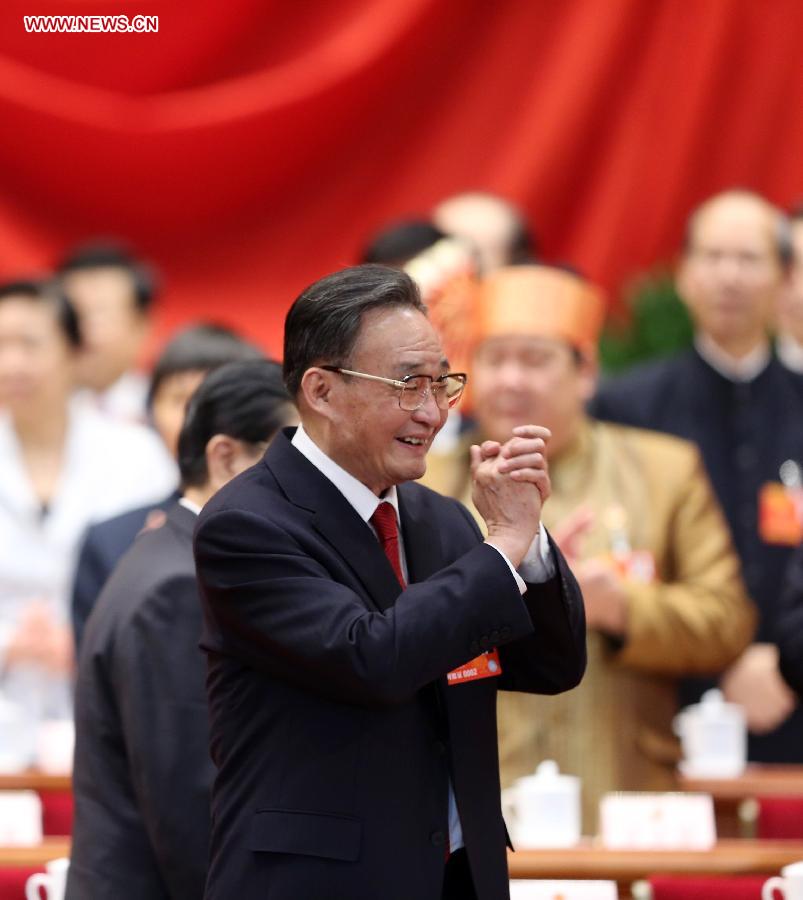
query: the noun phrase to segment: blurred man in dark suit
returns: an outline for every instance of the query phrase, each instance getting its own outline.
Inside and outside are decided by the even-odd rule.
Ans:
[[[690,311],[696,326],[695,348],[680,356],[647,364],[603,385],[591,407],[596,417],[672,433],[698,443],[716,493],[727,518],[742,565],[747,589],[761,612],[757,639],[724,675],[721,683],[728,699],[744,705],[750,730],[749,759],[764,762],[803,762],[803,712],[795,710],[795,699],[780,675],[775,638],[782,578],[794,547],[799,543],[801,525],[793,507],[803,471],[803,410],[801,377],[785,369],[773,356],[768,334],[787,275],[791,252],[788,223],[784,216],[761,196],[736,189],[711,198],[690,216],[683,257],[677,275],[677,288]],[[687,702],[698,698],[702,684],[686,692]]]
[[[345,268],[313,284],[294,302],[285,322],[284,381],[298,405],[302,426],[279,435],[260,465],[231,482],[205,507],[196,529],[195,552],[204,607],[212,754],[218,769],[213,792],[211,851],[206,900],[315,900],[457,900],[500,900],[508,895],[504,824],[501,817],[495,719],[497,688],[555,693],[575,686],[583,673],[586,647],[581,595],[560,553],[539,526],[541,505],[550,491],[544,453],[548,430],[523,423],[504,442],[472,448],[475,505],[489,528],[485,543],[467,509],[413,482],[424,473],[427,449],[464,389],[465,375],[451,372],[411,277],[385,266]]]
[[[163,526],[142,533],[109,581],[88,624],[80,659],[76,691],[75,818],[67,899],[72,900],[190,900],[202,897],[207,861],[209,793],[213,772],[208,752],[208,719],[205,699],[203,658],[198,648],[201,619],[191,544],[196,517],[204,503],[228,480],[258,460],[276,431],[295,417],[276,362],[256,361],[228,364],[210,375],[193,396],[178,444],[183,496],[168,508]]]
[[[205,323],[188,327],[173,337],[165,347],[154,368],[147,397],[147,407],[152,424],[172,457],[176,458],[178,438],[189,398],[208,372],[228,362],[265,358],[261,351],[229,329],[218,325]],[[76,646],[79,650],[84,627],[97,598],[114,567],[142,529],[160,524],[164,521],[165,512],[180,495],[176,492],[157,504],[138,508],[94,524],[87,530],[80,551],[73,584],[71,612]]]
[[[794,554],[786,575],[777,630],[777,640],[780,656],[780,670],[788,684],[799,696],[803,696],[803,543]]]

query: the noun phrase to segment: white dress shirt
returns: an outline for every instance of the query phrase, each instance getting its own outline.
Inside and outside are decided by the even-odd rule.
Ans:
[[[397,488],[392,485],[381,498],[335,462],[317,446],[305,431],[303,425],[299,425],[292,440],[293,446],[332,482],[362,519],[368,524],[380,502],[389,502],[396,511],[401,567],[407,581],[408,571],[400,524]],[[542,526],[518,573],[503,552],[496,548],[509,567],[521,593],[526,591],[525,577],[531,584],[545,581],[554,574],[554,565],[544,530]],[[452,784],[450,778],[448,798],[449,844],[451,852],[465,845]]]
[[[694,343],[698,353],[709,365],[727,379],[736,383],[747,383],[753,381],[766,367],[769,363],[771,358],[771,351],[769,341],[762,342],[745,356],[740,358],[734,357],[723,349],[707,335],[701,332],[695,335]]]
[[[77,392],[76,396],[113,420],[137,424],[145,424],[148,416],[147,398],[150,381],[148,377],[141,372],[129,371],[120,376],[115,382],[103,391],[94,391],[90,389],[82,389]]]
[[[803,344],[799,343],[796,339],[789,334],[781,333],[776,336],[776,352],[779,360],[786,368],[796,373],[803,374]]]

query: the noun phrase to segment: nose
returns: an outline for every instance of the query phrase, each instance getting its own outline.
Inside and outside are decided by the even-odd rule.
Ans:
[[[449,410],[441,410],[436,401],[431,391],[430,391],[424,403],[416,410],[411,414],[414,421],[432,427],[438,427],[446,418]]]
[[[525,367],[515,360],[510,360],[499,366],[496,372],[496,386],[498,390],[503,389],[519,391],[526,387],[529,373]]]

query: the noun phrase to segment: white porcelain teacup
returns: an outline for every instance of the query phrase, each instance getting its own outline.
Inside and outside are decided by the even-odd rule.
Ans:
[[[780,897],[784,900],[803,900],[803,860],[782,868],[781,877],[775,876],[766,881],[762,888],[762,900],[776,900]]]
[[[573,846],[580,840],[581,832],[580,779],[576,777],[560,773],[555,761],[545,760],[539,764],[535,774],[518,779],[514,785],[502,792],[503,813],[511,833],[513,841],[525,847],[554,847]]]
[[[43,896],[40,892],[40,888],[44,888],[44,900],[64,900],[69,862],[69,858],[57,858],[46,863],[46,873],[36,873],[28,878],[26,885],[26,900],[42,900]]]
[[[688,707],[674,718],[674,729],[681,739],[684,758],[679,767],[684,774],[694,777],[729,778],[739,776],[745,768],[747,755],[747,730],[744,710],[736,704],[726,702],[720,690],[712,689],[705,693],[699,703]]]

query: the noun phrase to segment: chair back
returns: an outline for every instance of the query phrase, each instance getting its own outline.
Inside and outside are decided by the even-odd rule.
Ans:
[[[795,796],[768,796],[756,797],[757,813],[756,836],[760,839],[803,839],[803,795]]]
[[[761,900],[763,885],[767,876],[693,876],[671,875],[653,875],[633,886],[632,896],[641,900]]]

